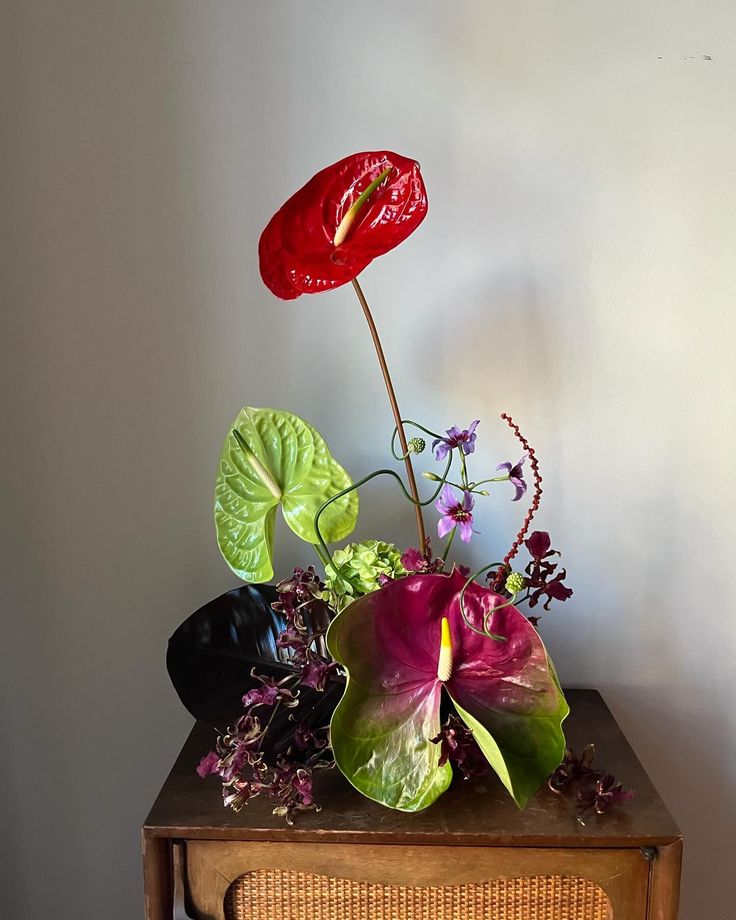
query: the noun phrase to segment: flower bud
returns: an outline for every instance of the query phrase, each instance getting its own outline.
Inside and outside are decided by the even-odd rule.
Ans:
[[[421,475],[425,478],[429,480],[438,482],[442,481],[440,477],[434,473],[428,471],[424,471]]]
[[[408,449],[410,453],[420,454],[424,451],[426,447],[426,443],[424,439],[420,437],[412,437],[408,442]]]
[[[505,588],[510,594],[514,595],[522,591],[525,586],[525,578],[521,573],[515,572],[511,572],[507,578],[505,584]]]

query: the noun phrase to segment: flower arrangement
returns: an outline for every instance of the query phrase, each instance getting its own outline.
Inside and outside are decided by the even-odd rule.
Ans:
[[[480,420],[438,432],[402,417],[378,332],[357,276],[372,260],[396,247],[420,225],[427,213],[427,196],[418,163],[394,153],[379,151],[352,155],[318,173],[277,211],[260,237],[259,256],[262,280],[276,296],[286,300],[352,283],[373,341],[395,423],[390,446],[393,463],[354,482],[333,456],[321,434],[308,422],[285,410],[244,407],[230,427],[219,459],[214,506],[217,541],[226,563],[245,584],[204,606],[175,633],[169,645],[168,668],[182,700],[196,716],[213,721],[220,730],[215,747],[199,763],[198,774],[219,776],[225,804],[236,810],[259,793],[272,797],[275,812],[291,822],[299,811],[315,809],[314,773],[335,766],[360,793],[388,807],[412,813],[429,806],[450,787],[454,769],[467,778],[493,770],[520,808],[546,783],[557,792],[584,776],[585,807],[600,809],[627,796],[611,776],[592,773],[587,752],[582,762],[566,751],[562,723],[570,710],[537,628],[539,617],[521,611],[566,601],[572,594],[548,533],[530,528],[543,492],[537,456],[512,417],[501,415],[520,445],[520,459],[504,461],[478,479],[471,473]],[[506,555],[473,573],[452,558],[452,550],[475,539],[475,504],[509,485],[514,503],[532,493],[528,510]],[[353,533],[359,513],[359,489],[376,479],[388,480],[414,512],[418,543],[403,551],[381,538],[335,547]],[[310,565],[271,587],[279,506],[284,523],[308,546],[323,574]],[[426,450],[431,440],[431,468],[422,471],[432,494],[421,498],[413,464]],[[436,510],[436,538],[426,535],[424,511]]]

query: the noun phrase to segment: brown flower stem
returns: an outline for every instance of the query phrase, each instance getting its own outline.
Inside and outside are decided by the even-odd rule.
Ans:
[[[395,422],[406,468],[409,491],[413,499],[419,540],[419,549],[423,549],[426,537],[421,506],[407,441],[394,389],[377,329],[367,302],[356,277],[352,283],[366,319],[377,355]]]

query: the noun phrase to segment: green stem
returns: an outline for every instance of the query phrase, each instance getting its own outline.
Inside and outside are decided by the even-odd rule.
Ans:
[[[443,562],[446,562],[448,554],[454,539],[458,527],[453,527],[446,544],[445,548],[443,552],[442,557]]]
[[[440,482],[435,494],[425,501],[417,501],[407,490],[401,477],[393,469],[380,469],[368,475],[332,496],[323,503],[316,512],[314,519],[314,525],[320,547],[332,565],[332,557],[329,549],[322,535],[319,525],[319,520],[326,509],[334,502],[364,485],[378,476],[385,475],[392,477],[398,484],[405,498],[412,504],[419,507],[425,507],[435,500],[445,482]]]
[[[510,477],[508,474],[504,476],[490,478],[476,482],[472,483],[472,487],[473,489],[479,486],[487,483],[502,482],[508,481]]]
[[[460,448],[459,452],[461,461],[461,481],[463,484],[462,489],[467,491],[468,487],[466,460],[464,452]]]
[[[324,554],[322,547],[318,544],[311,544],[317,556],[324,567],[326,567],[331,561],[329,556]]]
[[[479,576],[490,569],[503,564],[498,562],[494,562],[481,568],[467,579],[461,591],[459,598],[461,614],[466,626],[474,632],[478,634],[494,640],[506,642],[506,637],[494,634],[489,631],[487,624],[496,611],[513,603],[513,597],[508,601],[492,609],[488,614],[484,616],[483,624],[483,628],[479,629],[470,622],[465,609],[464,600],[465,593],[470,584],[474,582]]]
[[[410,425],[426,434],[434,439],[441,439],[441,435],[428,429],[412,420],[408,419],[401,419],[401,426]],[[395,425],[391,440],[391,452],[395,460],[405,460],[406,456],[397,454],[395,448],[395,442],[396,438],[399,433],[399,429]]]

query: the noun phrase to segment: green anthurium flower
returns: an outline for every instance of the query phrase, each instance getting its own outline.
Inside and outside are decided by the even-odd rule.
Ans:
[[[314,427],[294,414],[282,410],[244,407],[232,424],[221,453],[216,484],[214,509],[218,545],[228,565],[243,580],[253,583],[266,582],[273,577],[273,556],[276,509],[281,504],[284,519],[293,532],[304,541],[314,544],[319,543],[313,519],[320,506],[329,498],[351,485],[350,476],[332,457],[324,440]],[[332,503],[320,517],[320,531],[326,542],[336,542],[348,536],[354,530],[358,513],[358,492],[352,492]]]

